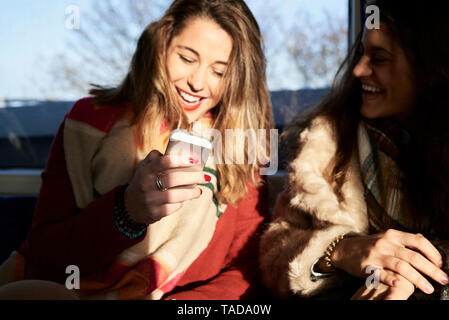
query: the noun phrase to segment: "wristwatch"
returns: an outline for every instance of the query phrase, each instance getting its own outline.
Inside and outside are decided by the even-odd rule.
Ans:
[[[316,265],[321,258],[320,256],[312,265],[311,268],[311,275],[310,277],[311,281],[315,281],[314,282],[320,279],[327,278],[334,274],[332,273],[325,273],[317,272],[315,268],[316,266]]]

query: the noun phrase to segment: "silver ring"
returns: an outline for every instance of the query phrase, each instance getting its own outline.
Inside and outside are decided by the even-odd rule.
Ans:
[[[165,191],[168,189],[164,187],[161,180],[161,174],[159,174],[156,179],[156,188],[160,191]]]

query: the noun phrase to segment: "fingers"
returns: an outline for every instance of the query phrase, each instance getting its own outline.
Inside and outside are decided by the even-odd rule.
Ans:
[[[202,192],[201,188],[177,188],[173,189],[170,189],[163,192],[159,192],[158,196],[154,200],[154,204],[156,205],[173,204],[182,202],[198,198],[201,196]]]
[[[148,219],[147,223],[150,224],[156,222],[180,209],[185,201],[197,198],[201,196],[202,192],[200,188],[179,188],[175,189],[168,190],[164,192],[160,192],[158,199],[153,201],[153,204],[151,208],[151,214],[148,215]]]
[[[443,266],[442,256],[432,243],[421,234],[414,234],[400,231],[391,229],[385,232],[386,237],[391,237],[395,239],[399,239],[399,241],[403,246],[419,251],[426,257],[436,266],[440,268]]]
[[[410,264],[403,260],[395,257],[390,257],[389,259],[385,259],[385,267],[401,275],[406,279],[412,283],[413,285],[421,290],[425,293],[430,294],[434,292],[433,286],[427,281],[423,275],[422,275],[410,265]]]
[[[368,287],[372,287],[377,288],[380,284],[384,284],[391,287],[399,286],[399,275],[389,270],[373,266],[369,266],[365,269],[365,273],[369,275],[366,280],[365,285]]]
[[[400,281],[398,276],[394,273],[388,270],[383,269],[382,268],[378,274],[379,276],[379,281],[391,287],[396,287],[398,286]]]
[[[356,293],[351,297],[351,300],[384,300],[391,290],[392,288],[389,286],[382,283],[381,283],[376,287],[368,287],[365,285],[358,289]]]
[[[390,289],[386,292],[388,293],[384,296],[384,300],[405,300],[409,298],[413,293],[415,289],[415,286],[410,282],[409,281],[398,274],[394,275],[398,278],[398,284],[394,287],[390,287]]]
[[[170,169],[191,167],[197,165],[199,162],[199,160],[192,157],[181,156],[175,155],[164,155],[160,154],[157,150],[152,150],[148,155],[143,161],[143,166],[148,169],[155,173],[159,172],[163,172]]]
[[[174,187],[181,186],[201,184],[207,183],[205,176],[203,172],[185,172],[179,171],[161,175],[160,179],[164,187],[169,189]]]
[[[407,300],[413,293],[415,289],[414,285],[405,278],[398,274],[390,270],[384,269],[380,269],[373,266],[377,272],[376,273],[379,278],[379,283],[374,286],[368,285],[367,283],[358,290],[351,299],[354,300]],[[395,285],[389,285],[393,283]]]
[[[442,270],[437,267],[432,263],[417,252],[415,252],[406,248],[398,248],[395,253],[395,256],[402,259],[406,261],[417,270],[421,273],[426,275],[433,279],[437,282],[443,285],[447,285],[449,282],[448,276]]]
[[[174,189],[170,189],[163,192],[153,192],[151,197],[146,197],[138,203],[136,208],[128,212],[138,212],[138,218],[133,217],[135,221],[147,224],[152,224],[180,209],[185,201],[195,199],[201,197],[202,191],[200,188],[178,188]],[[134,206],[128,206],[128,208],[134,208]]]
[[[373,300],[376,293],[376,289],[370,289],[365,286],[361,286],[357,291],[351,298],[351,300]]]
[[[128,188],[126,194],[126,204],[129,212],[132,212],[134,220],[144,223],[153,223],[174,212],[179,209],[184,201],[195,199],[201,196],[202,190],[196,187],[173,188],[173,187],[201,184],[206,184],[205,176],[201,169],[198,171],[183,172],[183,171],[172,172],[164,174],[165,170],[183,167],[191,167],[196,165],[200,162],[193,158],[177,156],[165,156],[156,150],[152,150],[138,167]]]
[[[388,230],[385,234],[389,237],[393,237],[400,240],[401,245],[406,247],[399,247],[395,249],[394,255],[399,258],[405,261],[415,269],[414,275],[416,270],[424,274],[430,277],[440,284],[445,285],[449,283],[449,276],[441,270],[443,263],[441,255],[432,243],[421,234],[416,234],[408,233],[396,230]],[[419,282],[427,287],[427,291],[422,290],[427,293],[431,291],[433,292],[433,288],[427,280],[423,282],[421,278]],[[418,288],[423,289],[414,282],[413,282]],[[415,252],[406,248],[419,251],[420,252]],[[417,280],[417,276],[409,275],[413,277]],[[410,269],[404,267],[402,269]]]

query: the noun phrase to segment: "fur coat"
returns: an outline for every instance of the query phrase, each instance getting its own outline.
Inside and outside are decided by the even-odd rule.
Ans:
[[[335,192],[336,183],[329,179],[334,156],[336,152],[336,140],[330,123],[321,116],[313,120],[310,126],[301,132],[298,136],[300,146],[299,151],[294,159],[289,165],[288,183],[285,189],[278,197],[273,214],[275,218],[263,235],[260,248],[259,262],[265,284],[274,293],[279,297],[285,298],[293,294],[305,297],[311,297],[342,284],[348,276],[341,272],[336,272],[332,276],[312,281],[311,276],[311,268],[313,263],[323,255],[327,247],[338,235],[347,233],[363,235],[368,233],[368,220],[366,204],[364,197],[364,189],[360,176],[360,169],[357,152],[353,153],[349,165],[345,181],[342,186],[340,194]]]

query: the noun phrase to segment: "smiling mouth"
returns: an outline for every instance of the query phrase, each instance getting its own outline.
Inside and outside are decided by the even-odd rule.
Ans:
[[[187,92],[177,87],[176,87],[181,104],[184,110],[188,111],[192,111],[197,109],[201,104],[204,99],[206,99],[205,97],[197,96]]]
[[[364,84],[362,84],[362,87],[363,97],[367,99],[374,99],[379,97],[385,93],[386,91],[380,88]]]
[[[383,93],[386,91],[384,90],[373,86],[365,85],[367,84],[362,84],[362,89],[363,91],[368,93],[372,93],[376,94],[377,93]]]

